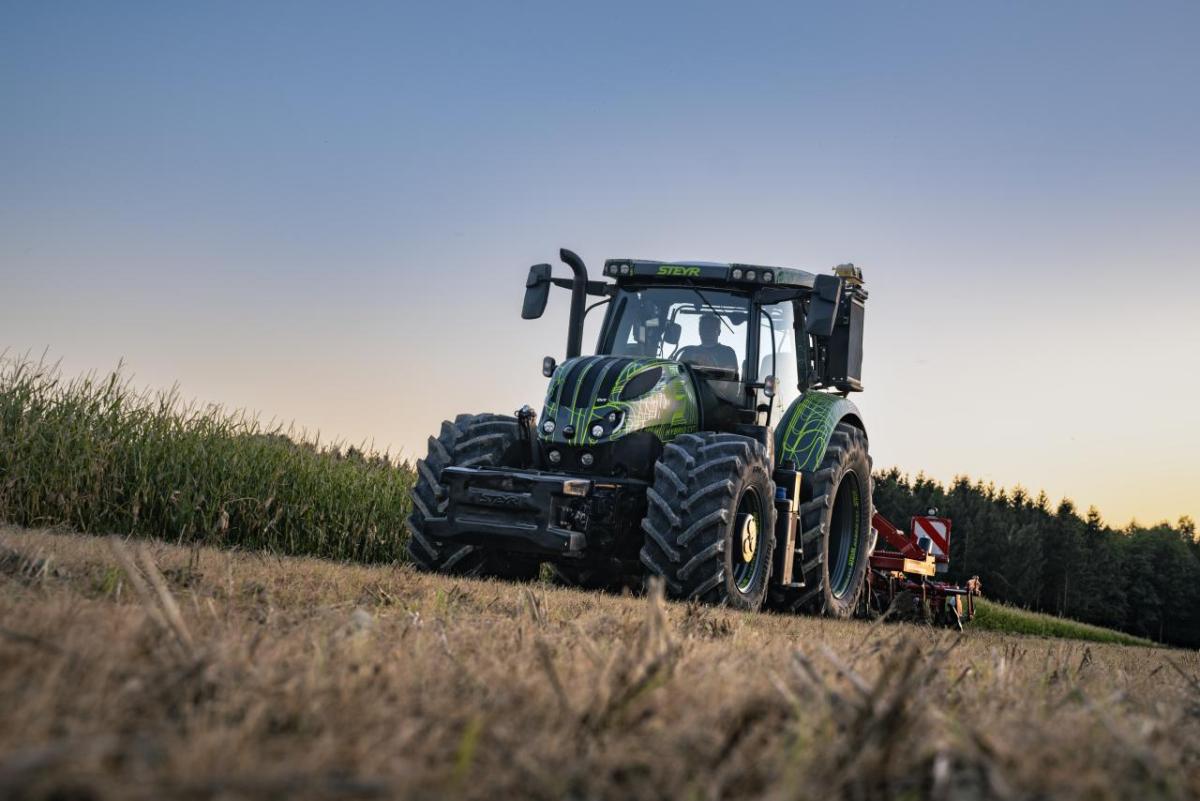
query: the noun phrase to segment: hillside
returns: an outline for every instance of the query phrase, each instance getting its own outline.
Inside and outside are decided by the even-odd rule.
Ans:
[[[1200,795],[1200,658],[1194,653],[969,632],[965,637],[918,627],[760,615],[555,589],[432,577],[398,568],[140,543],[0,528],[0,766],[0,798],[499,798],[663,799],[694,798],[1193,798]]]

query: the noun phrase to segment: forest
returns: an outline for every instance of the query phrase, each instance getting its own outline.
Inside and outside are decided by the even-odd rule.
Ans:
[[[1135,523],[1120,529],[1106,524],[1094,506],[1082,515],[1072,501],[1064,499],[1054,507],[1043,492],[1034,497],[1021,487],[1008,490],[960,475],[948,487],[919,474],[913,479],[896,468],[875,475],[875,508],[895,524],[906,527],[911,516],[935,510],[952,521],[951,554],[948,579],[960,583],[975,575],[981,578],[985,597],[1008,604],[1112,628],[1172,645],[1200,648],[1200,544],[1193,519],[1185,516],[1172,525],[1165,522],[1148,527]]]

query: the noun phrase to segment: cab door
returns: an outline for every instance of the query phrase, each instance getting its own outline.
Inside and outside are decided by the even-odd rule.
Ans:
[[[768,403],[771,409],[770,420],[772,426],[778,426],[787,408],[800,396],[798,366],[794,324],[794,301],[789,300],[761,307],[758,351],[760,363],[757,378],[760,382],[773,375],[775,379],[775,393]]]

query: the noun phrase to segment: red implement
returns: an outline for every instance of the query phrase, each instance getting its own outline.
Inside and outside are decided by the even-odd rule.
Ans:
[[[936,573],[948,569],[950,546],[950,519],[933,516],[917,516],[912,519],[911,533],[902,531],[877,512],[871,522],[879,536],[876,548],[870,557],[868,582],[865,592],[865,604],[868,610],[905,619],[916,619],[960,628],[974,616],[974,596],[980,594],[977,576],[965,588],[932,579]]]

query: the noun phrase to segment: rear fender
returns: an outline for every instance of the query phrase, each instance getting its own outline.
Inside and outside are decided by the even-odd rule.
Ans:
[[[833,432],[838,423],[845,421],[865,431],[861,415],[855,404],[842,396],[821,392],[809,391],[793,402],[786,411],[775,431],[776,465],[790,460],[795,462],[797,471],[812,472],[821,463]]]

